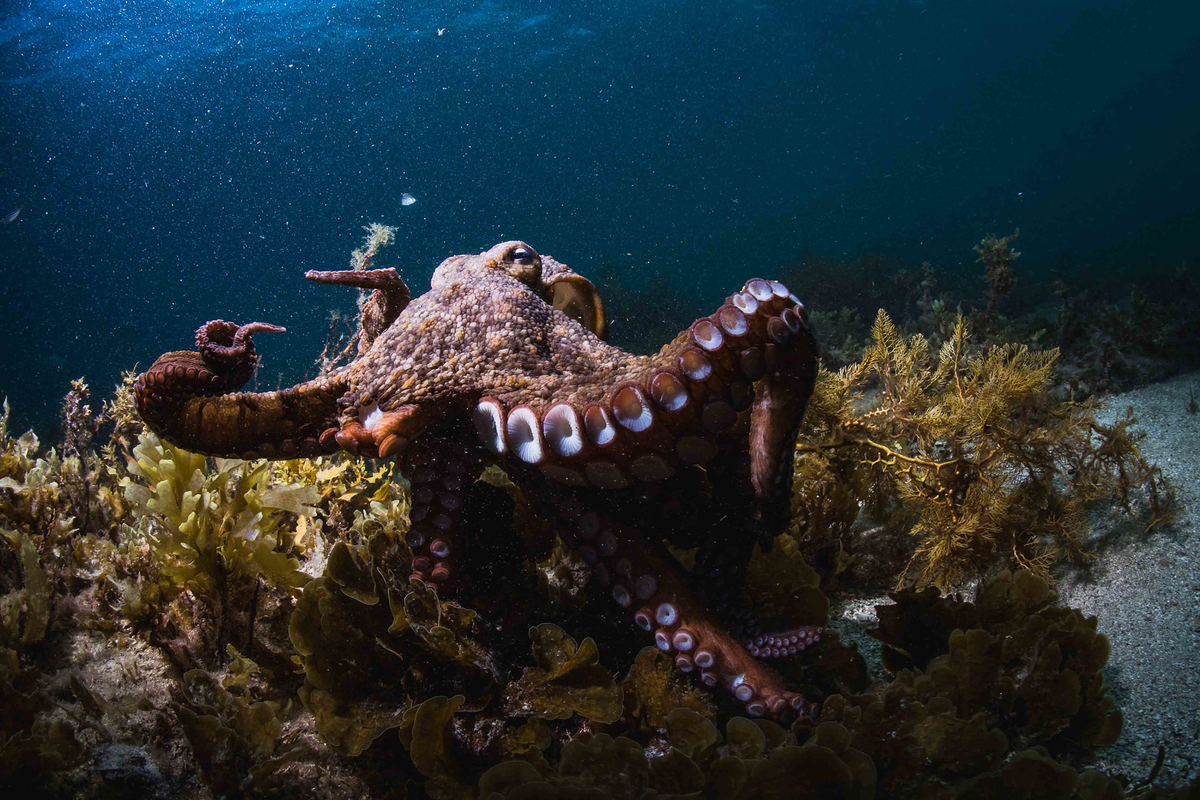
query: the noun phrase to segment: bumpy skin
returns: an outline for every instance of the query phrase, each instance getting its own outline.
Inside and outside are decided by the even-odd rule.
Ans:
[[[814,709],[762,661],[792,655],[820,638],[817,627],[761,634],[740,594],[740,579],[754,541],[768,542],[786,524],[794,438],[815,381],[817,348],[803,305],[778,282],[753,279],[709,317],[699,319],[653,356],[637,356],[606,343],[603,307],[591,282],[521,242],[505,242],[480,255],[451,257],[434,272],[431,291],[415,299],[394,270],[308,273],[316,281],[371,289],[356,361],[321,378],[275,393],[236,393],[258,365],[251,334],[282,329],[264,324],[207,323],[197,334],[197,352],[168,352],[135,381],[134,401],[149,426],[171,442],[197,452],[224,456],[286,458],[345,450],[374,457],[397,457],[413,485],[412,527],[406,538],[413,552],[413,575],[450,593],[468,579],[458,558],[466,543],[459,528],[467,487],[485,463],[500,463],[593,569],[594,578],[685,672],[697,672],[707,686],[725,685],[753,714],[785,718]],[[702,548],[694,574],[684,573],[663,547],[663,540]]]

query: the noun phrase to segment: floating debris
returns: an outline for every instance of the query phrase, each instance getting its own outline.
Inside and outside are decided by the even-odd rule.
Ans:
[[[15,222],[25,207],[25,203],[23,203],[4,216],[2,220],[0,220],[0,224],[4,225],[8,225]],[[405,197],[409,197],[406,194]]]
[[[409,206],[417,202],[417,199],[409,193],[403,193],[401,196],[401,206]]]

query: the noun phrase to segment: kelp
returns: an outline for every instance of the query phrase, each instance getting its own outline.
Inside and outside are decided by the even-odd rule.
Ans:
[[[39,545],[44,543],[52,547],[66,545],[88,514],[87,509],[93,506],[100,506],[110,499],[105,485],[93,484],[95,491],[89,491],[86,479],[95,456],[70,455],[65,458],[52,448],[41,454],[41,441],[31,429],[14,440],[8,434],[9,407],[6,399],[0,419],[0,515],[9,529],[21,531],[33,537]],[[64,566],[61,561],[49,566],[51,574],[57,574]]]
[[[757,545],[752,553],[747,570],[747,590],[750,598],[763,613],[780,619],[786,627],[809,625],[824,626],[828,620],[829,602],[819,588],[820,576],[806,561],[797,542],[791,535],[785,533],[776,536],[768,553]]]
[[[304,684],[299,691],[300,698],[313,717],[317,728],[330,746],[343,755],[358,755],[383,733],[400,725],[404,711],[412,704],[405,689],[409,678],[419,678],[400,652],[400,639],[388,631],[394,619],[378,595],[371,598],[346,594],[331,577],[320,577],[307,584],[291,618],[290,638],[304,672]]]
[[[773,723],[736,717],[728,721],[724,737],[710,721],[687,709],[678,709],[666,719],[665,751],[652,759],[634,739],[602,733],[581,733],[564,747],[557,768],[541,773],[526,762],[514,761],[496,765],[479,779],[479,797],[491,800],[502,798],[551,798],[572,797],[623,800],[643,797],[790,798],[842,797],[854,800],[874,797],[875,771],[869,759],[851,747],[849,734],[834,723],[823,724],[801,745],[790,732]]]
[[[209,673],[202,670],[193,670],[183,674],[181,682],[181,700],[172,707],[199,763],[208,786],[216,792],[234,796],[242,795],[246,778],[255,779],[256,773],[270,771],[282,728],[279,704],[272,701],[253,702],[245,697],[233,694]]]
[[[291,619],[289,634],[305,676],[299,695],[328,743],[344,755],[358,755],[384,732],[399,726],[417,698],[447,690],[484,687],[498,683],[498,670],[491,650],[480,641],[475,612],[440,598],[422,584],[399,578],[402,563],[411,557],[398,535],[384,522],[363,546],[339,540],[330,552],[325,575],[306,584]],[[392,501],[374,500],[384,521]],[[407,500],[394,500],[405,511]],[[379,521],[379,517],[365,515],[362,519]],[[360,523],[359,529],[376,527]]]
[[[542,624],[530,630],[536,667],[527,668],[519,680],[509,683],[505,691],[505,710],[510,715],[530,715],[546,719],[566,719],[576,714],[601,722],[614,722],[622,713],[622,692],[611,674],[598,664],[599,654],[596,643],[590,637],[579,644],[561,629],[551,624]]]
[[[0,707],[5,710],[0,716],[0,782],[21,772],[59,771],[71,768],[85,759],[85,749],[77,737],[77,727],[68,720],[52,720],[53,699],[42,684],[40,670],[21,665],[21,651],[41,643],[46,634],[51,612],[51,593],[49,581],[32,541],[24,533],[0,530],[0,615]]]
[[[673,659],[656,647],[646,647],[640,651],[621,685],[626,719],[635,728],[652,730],[663,727],[669,714],[676,709],[684,708],[708,718],[715,717],[717,712],[710,693],[699,688],[674,666]]]

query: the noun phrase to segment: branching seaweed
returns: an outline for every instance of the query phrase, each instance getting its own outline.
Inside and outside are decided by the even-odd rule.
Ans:
[[[988,301],[987,312],[990,317],[997,313],[1000,301],[1010,292],[1015,282],[1015,277],[1012,265],[1021,254],[1010,247],[1010,243],[1019,236],[1019,230],[1010,235],[1000,238],[989,234],[974,249],[978,256],[978,262],[984,264],[986,271],[985,278],[988,284]]]
[[[1175,500],[1160,471],[1142,457],[1131,411],[1109,426],[1096,420],[1094,403],[1052,402],[1046,393],[1057,351],[1038,352],[1016,343],[975,350],[962,317],[935,357],[924,336],[903,337],[885,312],[879,312],[864,359],[835,373],[822,371],[796,454],[797,518],[802,533],[812,538],[828,521],[830,536],[844,536],[861,508],[873,519],[896,530],[906,529],[916,542],[896,583],[933,583],[944,590],[1000,560],[1044,574],[1059,560],[1087,556],[1087,511],[1097,503],[1107,501],[1149,529],[1171,518]]]

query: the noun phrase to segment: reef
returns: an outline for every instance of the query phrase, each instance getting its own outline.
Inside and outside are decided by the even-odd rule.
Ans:
[[[1100,426],[1091,403],[1054,396],[1055,352],[974,337],[975,320],[956,319],[941,343],[902,331],[880,312],[867,345],[844,368],[812,370],[803,427],[790,426],[765,511],[736,523],[710,519],[713,496],[755,498],[754,482],[728,478],[754,461],[748,445],[732,446],[731,466],[710,459],[704,485],[677,480],[692,469],[652,446],[612,460],[637,482],[628,487],[555,487],[543,466],[588,468],[557,455],[543,431],[541,460],[468,458],[468,439],[443,427],[380,434],[358,407],[334,404],[328,416],[281,415],[246,432],[286,432],[269,455],[232,441],[246,459],[204,454],[209,411],[173,427],[168,412],[201,400],[188,389],[216,360],[241,375],[256,358],[239,327],[205,327],[199,353],[174,352],[147,373],[164,375],[153,410],[137,396],[160,382],[131,374],[96,411],[81,379],[64,399],[61,445],[47,449],[31,431],[15,438],[0,417],[0,649],[0,785],[32,786],[50,796],[325,796],[477,798],[1192,797],[1198,787],[1161,788],[1148,776],[1109,775],[1087,768],[1088,755],[1119,737],[1122,720],[1102,675],[1110,647],[1093,618],[1059,604],[1050,579],[1057,560],[1087,557],[1087,511],[1103,507],[1130,517],[1147,536],[1170,522],[1172,489],[1140,454],[1133,415]],[[756,708],[756,694],[711,690],[696,663],[700,646],[680,647],[684,625],[636,620],[643,603],[620,603],[644,573],[670,584],[682,615],[709,615],[732,640],[736,658],[761,664],[799,706]],[[875,668],[827,627],[829,598],[843,582],[893,586],[892,603],[877,608],[884,663]],[[364,295],[359,330],[327,357],[315,385],[329,388],[386,338],[396,308],[415,304],[385,275],[380,295]],[[515,447],[509,425],[521,405],[489,394],[498,408],[467,416],[473,441]],[[609,419],[623,404],[608,397],[634,385],[656,415],[655,375],[676,373],[654,361],[639,382],[606,383]],[[452,557],[433,550],[435,502],[456,497]],[[751,413],[725,384],[703,400],[730,404],[739,443]],[[645,482],[632,464],[646,452],[664,458],[677,474]],[[318,410],[325,406],[233,395],[228,407]],[[768,284],[766,319],[729,302],[768,335],[785,302]],[[386,434],[444,445],[385,453]],[[376,234],[351,271],[367,272],[387,238]],[[690,327],[669,357],[695,347],[717,362]],[[391,414],[385,379],[367,403]],[[598,311],[576,310],[582,329],[602,327]],[[675,449],[688,428],[664,427],[664,446]],[[544,424],[555,403],[531,409]],[[231,393],[229,373],[208,381]],[[588,513],[604,524],[586,535]]]

